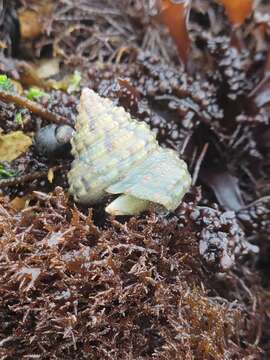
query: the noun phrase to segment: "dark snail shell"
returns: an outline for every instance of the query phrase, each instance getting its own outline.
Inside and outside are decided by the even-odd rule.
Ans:
[[[155,203],[161,205],[169,210],[174,210],[180,203],[184,195],[190,187],[191,179],[185,162],[177,157],[177,153],[172,150],[161,148],[157,142],[156,137],[147,124],[135,120],[121,107],[116,107],[109,99],[103,98],[90,89],[86,88],[82,90],[79,108],[79,114],[75,125],[76,131],[71,141],[74,160],[68,176],[70,191],[76,201],[85,204],[94,204],[100,201],[109,194],[122,194],[106,208],[108,212],[119,215],[129,215],[139,213],[148,208],[150,203]]]
[[[61,126],[54,124],[50,124],[38,130],[35,135],[34,140],[34,145],[37,152],[41,155],[48,156],[52,156],[56,154],[62,153],[66,148],[70,141],[74,133],[74,129],[70,126],[66,125],[61,125]]]

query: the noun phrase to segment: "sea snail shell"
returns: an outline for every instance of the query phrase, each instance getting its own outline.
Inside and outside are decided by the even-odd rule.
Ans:
[[[40,154],[48,157],[53,156],[60,153],[64,153],[74,133],[74,129],[70,126],[64,125],[59,126],[55,124],[50,124],[38,130],[35,135],[34,140],[34,144],[36,151]]]
[[[178,157],[175,151],[160,147],[154,134],[146,123],[135,120],[121,107],[115,106],[111,100],[100,97],[97,93],[87,88],[83,88],[79,106],[79,113],[75,125],[76,131],[71,141],[74,160],[68,176],[70,191],[76,201],[85,204],[96,204],[110,194],[122,194],[106,207],[106,211],[115,215],[134,215],[148,209],[151,203],[159,204],[169,210],[174,210],[180,203],[184,195],[190,187],[191,179],[186,163]]]

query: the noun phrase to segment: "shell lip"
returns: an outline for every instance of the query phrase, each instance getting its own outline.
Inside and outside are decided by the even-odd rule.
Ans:
[[[174,211],[178,206],[181,200],[181,198],[176,206],[172,207],[168,205],[166,206],[163,202],[156,200],[153,201],[153,198],[151,201],[151,197],[146,195],[147,196],[137,195],[135,196],[133,192],[128,190],[123,192],[113,192],[109,190],[109,188],[105,190],[108,194],[119,195],[126,195],[131,196],[140,200],[148,201],[151,204],[157,204],[161,206],[169,211]]]

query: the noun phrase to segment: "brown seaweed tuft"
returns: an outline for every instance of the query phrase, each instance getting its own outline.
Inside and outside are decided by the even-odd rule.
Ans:
[[[91,358],[95,359],[158,358],[162,359],[185,358],[223,359],[238,352],[244,353],[237,340],[240,335],[238,331],[242,311],[240,306],[229,307],[227,300],[208,294],[210,277],[204,268],[198,253],[196,230],[191,221],[186,222],[184,214],[196,205],[191,204],[181,211],[182,216],[165,218],[151,214],[143,219],[132,219],[124,224],[113,219],[107,221],[103,231],[94,225],[92,213],[84,214],[71,204],[60,187],[50,194],[36,192],[31,201],[31,206],[18,214],[2,201],[0,222],[1,238],[0,278],[1,308],[1,354],[23,359],[35,354],[43,358]]]

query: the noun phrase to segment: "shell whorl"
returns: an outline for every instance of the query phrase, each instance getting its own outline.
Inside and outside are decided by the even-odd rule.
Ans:
[[[115,106],[111,100],[100,97],[97,93],[85,87],[82,91],[79,108],[79,113],[76,123],[76,132],[71,141],[74,160],[68,176],[70,191],[76,201],[85,204],[94,204],[102,200],[108,193],[129,195],[129,199],[135,199],[145,200],[146,205],[150,202],[157,203],[170,210],[174,210],[179,204],[183,196],[190,186],[191,180],[186,165],[183,160],[179,159],[176,153],[172,150],[160,148],[155,135],[146,123],[135,120],[121,107]],[[138,213],[144,207],[140,204]],[[131,210],[132,214],[137,211]]]

